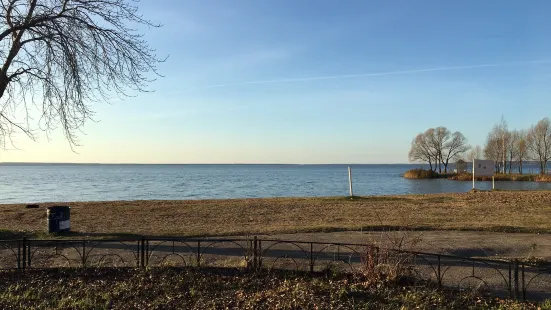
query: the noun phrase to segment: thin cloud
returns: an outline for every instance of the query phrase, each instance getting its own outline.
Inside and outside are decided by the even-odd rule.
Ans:
[[[474,65],[454,66],[431,68],[394,71],[354,74],[342,75],[322,76],[294,78],[266,80],[250,81],[231,83],[217,84],[213,84],[200,87],[195,89],[205,89],[238,86],[261,84],[287,83],[298,82],[302,82],[339,79],[350,79],[368,77],[399,75],[446,71],[460,70],[484,68],[528,65],[547,64],[551,64],[551,60],[539,60],[535,61],[525,61],[505,63],[483,64]],[[190,91],[194,89],[182,90],[185,91]]]

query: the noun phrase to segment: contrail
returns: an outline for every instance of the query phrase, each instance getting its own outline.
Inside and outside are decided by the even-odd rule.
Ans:
[[[494,67],[515,66],[541,64],[551,64],[551,60],[538,60],[536,61],[526,61],[505,63],[483,64],[473,65],[457,66],[441,67],[422,69],[418,69],[395,71],[368,73],[355,74],[311,77],[293,78],[268,80],[250,81],[232,83],[205,85],[207,86],[200,87],[203,89],[247,85],[280,83],[299,82],[338,79],[349,79],[367,77],[398,75],[412,74],[430,72],[446,71]],[[192,89],[188,89],[183,91],[188,91]]]

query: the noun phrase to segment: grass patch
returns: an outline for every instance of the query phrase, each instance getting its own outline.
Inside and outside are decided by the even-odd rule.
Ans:
[[[249,274],[237,271],[197,269],[175,269],[164,268],[145,271],[130,269],[92,270],[65,270],[29,271],[23,276],[9,273],[1,274],[3,280],[0,284],[0,309],[101,309],[105,308],[122,309],[242,309],[417,309],[537,309],[537,305],[493,298],[476,294],[462,294],[452,291],[438,291],[428,287],[413,287],[371,282],[361,278],[337,277],[314,277],[285,273],[271,273]]]
[[[551,182],[551,175],[549,174],[540,174],[536,176],[535,181],[538,182]]]
[[[472,173],[465,172],[461,173],[438,173],[431,170],[417,169],[413,169],[405,172],[403,177],[409,179],[444,179],[460,181],[472,181],[473,177]],[[509,181],[532,182],[551,182],[551,175],[547,174],[498,174],[500,173],[494,175],[494,181]],[[492,181],[492,177],[483,177],[477,176],[474,180],[481,181]]]
[[[67,236],[73,238],[132,238],[142,236],[198,236],[259,235],[308,232],[345,231],[384,227],[405,227],[409,229],[494,231],[498,228],[527,232],[551,232],[551,191],[483,191],[477,192],[446,194],[363,197],[351,199],[340,197],[308,198],[283,198],[169,201],[127,201],[64,203],[71,206],[71,222],[73,233],[52,236],[46,233],[46,208],[27,209],[22,205],[4,205],[0,207],[0,233],[1,239],[18,239],[24,236],[38,238],[63,238]]]
[[[412,169],[407,171],[406,171],[403,176],[404,178],[413,179],[430,179],[439,178],[440,176],[438,173],[431,170],[419,169]]]
[[[539,175],[529,174],[495,174],[494,177],[495,181],[519,181],[536,182],[540,182],[544,179],[539,178],[538,179]],[[465,181],[472,181],[473,177],[471,173],[460,173],[449,177],[448,179],[452,180]],[[492,181],[492,177],[476,177],[476,181]]]

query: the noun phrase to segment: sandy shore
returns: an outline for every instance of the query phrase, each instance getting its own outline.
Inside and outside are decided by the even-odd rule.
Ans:
[[[286,198],[174,201],[132,201],[55,203],[43,204],[37,209],[26,209],[24,205],[0,205],[0,227],[3,237],[18,236],[20,231],[38,235],[46,231],[46,206],[60,204],[71,206],[71,226],[76,235],[94,237],[149,235],[211,236],[342,231],[394,229],[431,230],[465,230],[506,232],[551,233],[551,191],[493,191],[450,194],[363,197],[352,200],[341,197],[319,198]]]

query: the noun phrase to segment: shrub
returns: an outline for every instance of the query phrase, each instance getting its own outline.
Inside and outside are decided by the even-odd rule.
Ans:
[[[535,180],[538,182],[551,182],[551,175],[549,174],[540,174],[535,177]]]
[[[439,174],[431,170],[417,169],[413,169],[405,172],[403,176],[404,178],[413,179],[427,179],[438,178]]]

